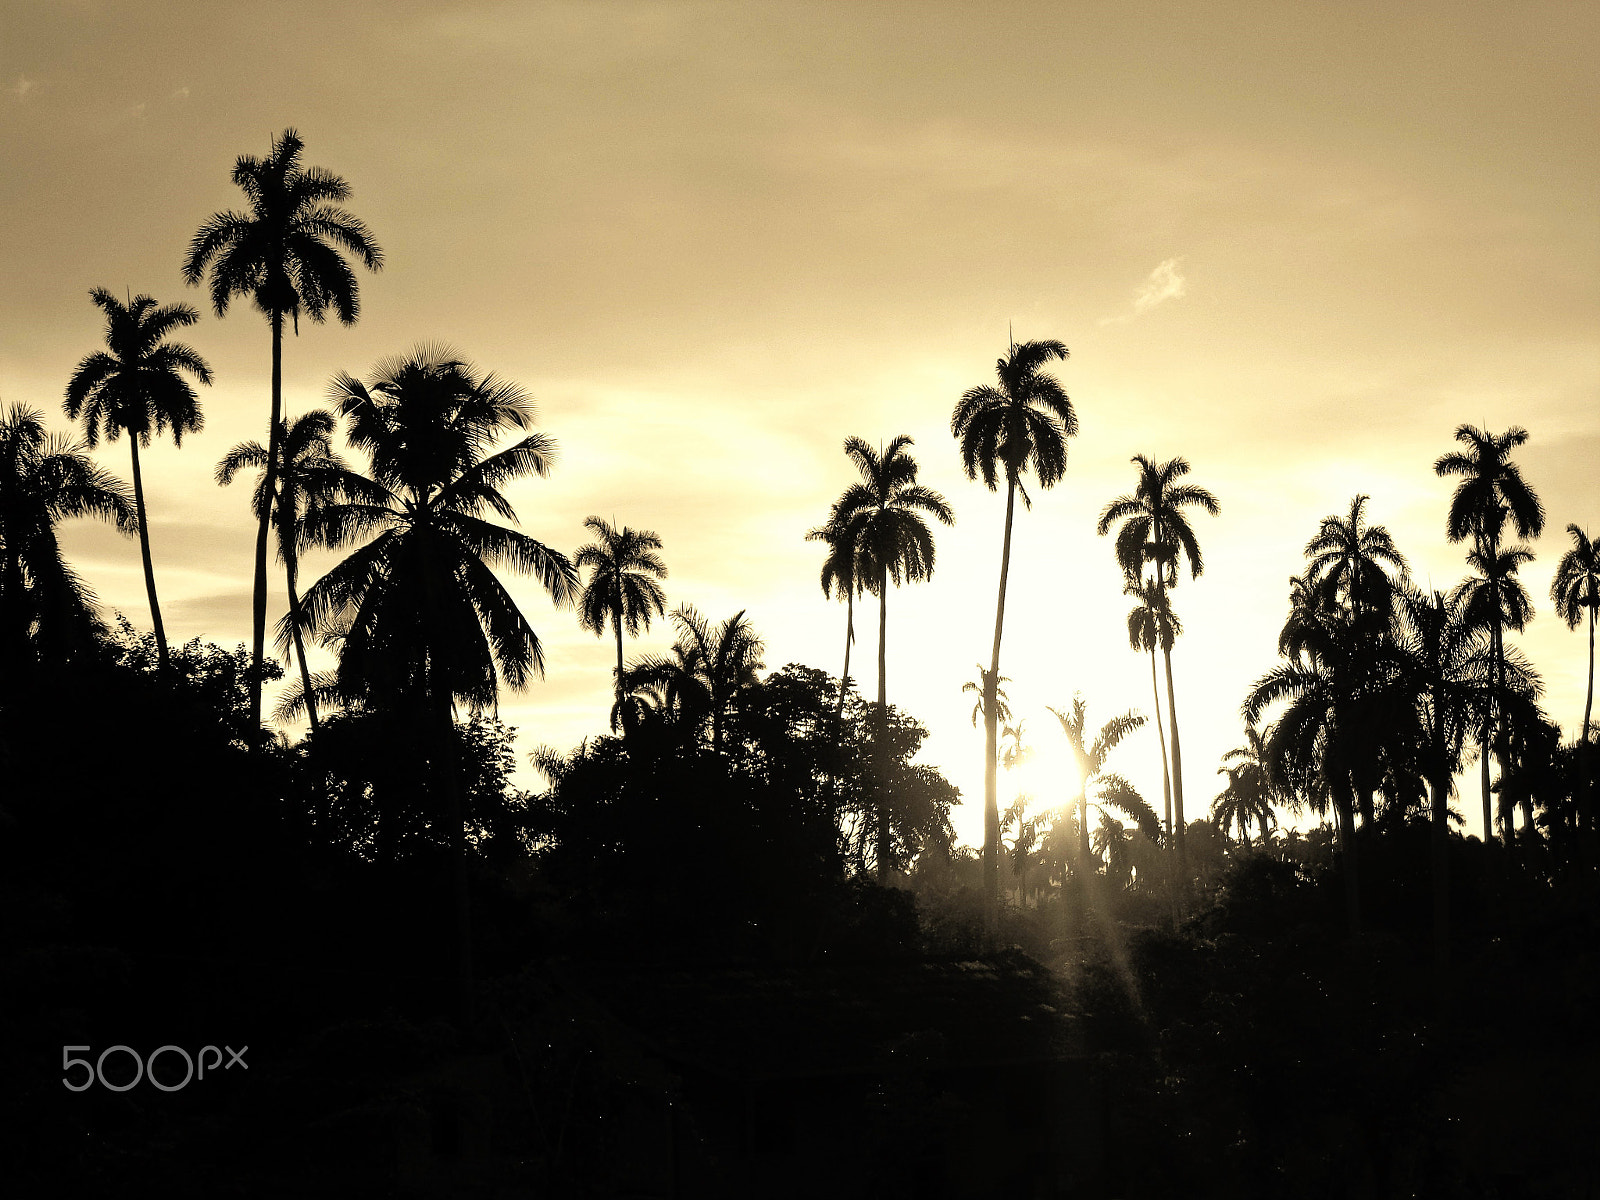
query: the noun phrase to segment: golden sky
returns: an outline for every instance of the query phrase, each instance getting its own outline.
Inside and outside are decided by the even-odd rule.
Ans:
[[[961,391],[989,380],[1008,339],[1060,338],[1073,354],[1058,372],[1080,415],[1065,480],[1018,517],[1002,667],[1015,706],[1044,752],[1061,740],[1048,711],[1083,691],[1094,723],[1149,700],[1148,661],[1126,650],[1126,600],[1097,513],[1135,483],[1131,455],[1185,456],[1224,507],[1198,524],[1207,570],[1174,596],[1187,631],[1175,653],[1190,815],[1216,795],[1218,757],[1242,740],[1238,704],[1273,660],[1290,578],[1318,521],[1364,491],[1420,577],[1446,588],[1464,574],[1463,551],[1442,534],[1451,485],[1430,469],[1461,422],[1532,433],[1518,460],[1547,507],[1548,527],[1525,578],[1539,614],[1520,642],[1546,677],[1548,710],[1572,731],[1584,700],[1583,638],[1553,618],[1547,587],[1570,521],[1600,534],[1600,76],[1600,9],[1589,3],[938,4],[865,3],[171,4],[82,1],[0,9],[0,400],[43,408],[60,431],[65,380],[104,335],[91,287],[194,303],[205,315],[185,336],[216,370],[203,432],[147,458],[153,551],[170,636],[246,640],[253,536],[245,487],[216,488],[213,465],[233,443],[265,435],[270,340],[265,322],[241,302],[220,322],[179,274],[188,239],[210,212],[240,205],[231,163],[291,125],[306,139],[305,162],[341,173],[388,259],[381,275],[363,275],[360,323],[303,327],[285,346],[285,404],[292,415],[322,402],[329,377],[433,339],[532,391],[563,456],[554,476],[512,490],[526,532],[571,553],[591,512],[660,533],[671,597],[718,619],[747,607],[775,667],[794,660],[839,671],[845,611],[819,594],[820,546],[802,539],[852,477],[842,440],[911,434],[924,479],[953,503],[958,525],[939,532],[936,578],[889,596],[889,695],[933,729],[925,755],[964,789],[958,831],[981,841],[981,736],[959,691],[991,640],[1004,499],[963,478],[948,418]],[[548,649],[548,680],[503,702],[524,748],[566,746],[604,727],[613,651],[523,582],[513,586]],[[147,624],[136,544],[82,523],[68,530],[69,553],[106,603]],[[1111,760],[1160,804],[1153,731]],[[856,661],[869,670],[876,650],[866,621]],[[98,454],[127,477],[122,441]],[[637,649],[668,643],[665,622]]]

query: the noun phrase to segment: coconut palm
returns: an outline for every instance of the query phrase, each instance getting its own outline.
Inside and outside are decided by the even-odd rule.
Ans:
[[[1447,516],[1447,532],[1451,543],[1471,539],[1481,564],[1492,565],[1497,561],[1504,524],[1509,517],[1519,538],[1535,538],[1542,532],[1544,517],[1542,504],[1510,458],[1510,452],[1527,442],[1527,431],[1517,426],[1497,435],[1464,423],[1455,430],[1455,439],[1466,448],[1443,455],[1434,464],[1439,477],[1460,476]],[[1496,690],[1503,688],[1504,660],[1503,632],[1499,615],[1504,609],[1497,595],[1491,595],[1486,606],[1490,621]],[[1486,811],[1488,807],[1489,777],[1488,757],[1499,718],[1497,709],[1487,716],[1481,736],[1482,756],[1481,783]],[[1492,593],[1498,588],[1498,579],[1492,575],[1488,579]],[[1485,824],[1485,840],[1491,837],[1490,827]]]
[[[363,696],[372,707],[408,706],[437,731],[438,781],[446,798],[454,870],[459,1006],[470,1012],[470,945],[468,934],[464,806],[458,773],[454,709],[461,703],[477,713],[496,705],[500,680],[519,690],[544,669],[544,647],[492,567],[532,574],[554,603],[565,607],[578,597],[578,573],[565,556],[530,537],[484,518],[486,513],[514,522],[516,513],[500,489],[524,476],[547,474],[554,459],[555,443],[544,434],[530,433],[505,449],[494,449],[505,431],[527,429],[535,419],[532,402],[517,386],[483,375],[444,348],[427,348],[380,363],[367,383],[341,374],[331,388],[339,410],[348,420],[348,441],[370,459],[370,480],[383,498],[327,505],[307,517],[307,541],[340,549],[367,539],[306,591],[300,617],[316,629],[347,620],[337,672],[341,693]]]
[[[1111,751],[1131,733],[1144,725],[1145,717],[1132,711],[1108,720],[1089,743],[1086,725],[1086,704],[1080,695],[1075,695],[1071,710],[1066,713],[1050,707],[1068,740],[1078,768],[1079,786],[1075,801],[1082,862],[1086,864],[1091,853],[1087,811],[1091,793],[1103,811],[1106,806],[1117,808],[1129,816],[1152,838],[1159,836],[1160,820],[1148,804],[1122,776],[1104,772],[1105,762]]]
[[[126,486],[92,461],[80,444],[47,434],[39,412],[15,404],[0,412],[0,669],[0,678],[9,684],[17,680],[22,666],[33,661],[58,663],[87,650],[103,630],[94,595],[63,558],[56,532],[58,522],[83,515],[108,520],[128,535],[137,531],[136,508]]]
[[[382,504],[384,492],[353,471],[332,449],[336,418],[330,411],[318,409],[304,414],[279,429],[275,439],[279,460],[274,472],[275,494],[267,491],[269,449],[254,440],[234,446],[217,465],[215,475],[218,486],[228,486],[240,470],[253,467],[262,471],[251,497],[252,511],[259,518],[265,510],[275,533],[278,561],[284,565],[289,608],[281,627],[281,640],[291,644],[299,664],[301,688],[289,710],[303,711],[314,734],[320,726],[317,704],[319,690],[307,664],[298,588],[299,554],[306,544],[308,526],[326,506],[350,499]]]
[[[1128,614],[1128,629],[1130,648],[1148,653],[1150,657],[1153,702],[1161,761],[1164,807],[1164,828],[1169,845],[1173,838],[1171,777],[1169,772],[1165,730],[1162,720],[1156,660],[1157,647],[1167,654],[1182,631],[1181,622],[1171,607],[1170,599],[1158,582],[1151,580],[1126,583],[1124,593],[1139,597],[1140,602]]]
[[[839,536],[854,548],[864,587],[879,599],[878,684],[874,746],[879,795],[876,844],[879,880],[888,880],[890,838],[888,797],[885,791],[888,770],[887,743],[888,730],[886,676],[887,591],[891,581],[895,586],[931,578],[935,561],[934,538],[925,518],[931,516],[947,526],[954,523],[953,513],[941,494],[917,483],[918,465],[906,451],[913,443],[911,438],[900,434],[876,452],[863,438],[849,437],[843,449],[863,478],[850,485],[835,504],[828,524],[841,531]]]
[[[635,531],[625,525],[620,531],[598,516],[586,518],[585,527],[599,539],[578,549],[573,562],[578,569],[592,572],[578,602],[580,627],[601,636],[608,622],[613,626],[616,642],[616,694],[619,705],[623,698],[623,630],[635,637],[649,628],[653,617],[665,613],[665,595],[657,580],[667,576],[667,567],[656,552],[663,546],[658,535],[650,531]]]
[[[1404,579],[1408,568],[1386,527],[1365,525],[1364,510],[1369,497],[1363,494],[1352,499],[1348,517],[1330,516],[1323,518],[1318,533],[1309,541],[1304,551],[1309,561],[1305,583],[1329,603],[1343,606],[1361,622],[1387,623],[1397,581]]]
[[[302,140],[292,128],[274,139],[267,157],[239,156],[231,179],[244,193],[250,210],[215,212],[195,233],[182,269],[187,283],[199,286],[209,269],[211,297],[217,316],[225,316],[232,298],[246,295],[267,318],[271,331],[271,396],[265,492],[275,496],[279,456],[276,439],[282,418],[282,342],[285,317],[289,318],[297,334],[300,314],[320,324],[330,308],[346,326],[355,323],[359,309],[358,283],[344,253],[374,272],[382,268],[383,255],[364,223],[339,206],[351,195],[345,180],[321,168],[301,166]],[[267,597],[267,554],[270,512],[262,512],[258,522],[253,589],[252,720],[260,722]]]
[[[204,426],[197,395],[186,374],[201,384],[211,384],[210,368],[190,345],[165,340],[173,330],[194,324],[199,316],[192,307],[180,304],[160,307],[152,297],[143,294],[124,304],[105,288],[95,288],[89,296],[105,315],[107,349],[89,354],[80,362],[67,386],[64,407],[70,419],[83,419],[87,446],[94,448],[102,435],[110,442],[127,432],[131,451],[134,497],[143,569],[161,672],[171,668],[155,584],[139,451],[150,445],[151,437],[169,429],[176,446],[185,433],[198,431]]]
[[[1193,579],[1204,570],[1201,549],[1184,509],[1196,508],[1215,517],[1221,508],[1211,492],[1194,484],[1176,482],[1189,472],[1190,465],[1182,456],[1160,463],[1140,454],[1130,460],[1140,469],[1135,492],[1113,499],[1101,513],[1096,530],[1103,537],[1116,525],[1115,554],[1128,582],[1141,581],[1146,564],[1153,566],[1152,579],[1163,602],[1168,589],[1178,584],[1180,558],[1187,558]],[[1181,745],[1175,700],[1170,645],[1163,647],[1167,683],[1175,839],[1181,879],[1187,880],[1184,802]]]
[[[998,814],[997,799],[998,708],[993,691],[1000,678],[1000,659],[1015,499],[1020,492],[1025,508],[1032,504],[1021,478],[1031,467],[1041,488],[1050,488],[1064,476],[1067,460],[1067,441],[1078,433],[1078,420],[1071,403],[1059,382],[1044,369],[1052,362],[1067,360],[1068,350],[1060,341],[1046,340],[1012,344],[1008,355],[996,362],[998,385],[979,385],[963,393],[952,414],[952,434],[959,440],[963,466],[969,479],[981,477],[990,491],[996,491],[1003,476],[1007,498],[993,644],[983,706],[985,721],[985,819],[984,876],[990,929],[994,929],[998,911]]]
[[[1594,688],[1595,642],[1596,615],[1600,610],[1600,546],[1575,524],[1569,524],[1566,528],[1574,544],[1561,558],[1551,585],[1551,594],[1557,613],[1570,630],[1576,629],[1586,611],[1588,622],[1588,670],[1584,714],[1578,738],[1579,810],[1585,821],[1593,821],[1589,794],[1589,736]]]

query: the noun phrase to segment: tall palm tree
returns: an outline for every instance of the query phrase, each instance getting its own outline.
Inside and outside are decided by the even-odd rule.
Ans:
[[[1455,439],[1466,448],[1442,455],[1435,463],[1436,476],[1461,478],[1453,494],[1447,518],[1447,533],[1452,544],[1471,538],[1480,561],[1489,566],[1497,561],[1503,529],[1508,516],[1520,539],[1536,537],[1543,531],[1544,515],[1542,504],[1510,458],[1511,451],[1526,443],[1529,434],[1519,426],[1497,435],[1464,423],[1455,430]],[[1497,595],[1491,595],[1488,605],[1497,691],[1504,686],[1503,632],[1499,615],[1503,608]],[[1488,757],[1500,716],[1496,708],[1487,716],[1481,736],[1482,754],[1481,780],[1486,811],[1488,805],[1489,777]],[[1498,580],[1490,578],[1491,593],[1498,588]],[[1485,840],[1493,836],[1486,823]]]
[[[1387,622],[1397,581],[1406,578],[1407,566],[1386,527],[1365,525],[1364,509],[1369,497],[1363,494],[1352,499],[1348,517],[1325,516],[1317,533],[1304,548],[1309,562],[1305,583],[1330,603],[1344,606],[1360,622]]]
[[[647,656],[625,671],[628,693],[646,695],[649,706],[674,713],[677,721],[689,727],[709,727],[712,751],[721,752],[727,716],[739,692],[755,684],[763,666],[764,643],[751,626],[744,610],[714,626],[691,605],[682,604],[670,616],[679,633],[670,655]]]
[[[831,598],[836,594],[844,597],[847,607],[847,623],[845,651],[835,718],[836,727],[842,728],[844,702],[850,685],[849,665],[855,636],[853,617],[854,599],[863,589],[863,565],[860,561],[860,549],[848,535],[848,530],[830,519],[829,523],[807,532],[806,539],[823,541],[829,549],[821,569],[820,584],[825,598]]]
[[[1181,622],[1171,607],[1170,598],[1156,580],[1126,583],[1124,593],[1138,596],[1140,601],[1128,614],[1129,648],[1149,653],[1153,701],[1161,760],[1164,807],[1164,827],[1169,846],[1173,839],[1171,777],[1169,772],[1165,729],[1162,721],[1156,657],[1158,647],[1168,656],[1176,639],[1182,632]]]
[[[180,445],[183,433],[199,431],[204,426],[196,392],[184,375],[209,386],[212,378],[209,368],[192,346],[165,340],[171,331],[194,324],[199,316],[193,308],[182,304],[159,307],[152,297],[140,294],[125,305],[105,288],[95,288],[89,296],[105,315],[107,350],[93,352],[80,362],[67,386],[64,407],[70,419],[83,418],[87,445],[93,449],[102,435],[111,442],[127,431],[131,451],[135,507],[145,582],[162,673],[171,668],[154,578],[139,450],[149,446],[152,435],[170,429],[175,445]]]
[[[1135,492],[1112,500],[1101,513],[1096,530],[1101,537],[1120,524],[1115,541],[1116,558],[1130,584],[1142,580],[1146,563],[1153,567],[1152,579],[1163,602],[1168,589],[1178,584],[1180,558],[1187,558],[1193,579],[1204,570],[1201,550],[1185,510],[1193,507],[1215,517],[1221,509],[1213,493],[1197,485],[1176,482],[1189,472],[1190,464],[1180,456],[1159,464],[1141,453],[1131,460],[1140,470]],[[1168,701],[1175,836],[1181,880],[1187,880],[1184,799],[1181,746],[1171,663],[1171,648],[1164,647]]]
[[[878,682],[874,752],[877,763],[878,793],[876,843],[879,882],[888,880],[890,839],[888,797],[886,654],[887,593],[890,582],[897,586],[930,578],[936,561],[933,536],[924,517],[931,516],[947,526],[953,524],[954,516],[943,496],[917,482],[918,465],[906,451],[913,443],[911,438],[900,434],[877,452],[859,436],[846,439],[843,449],[863,478],[850,485],[835,504],[829,523],[841,530],[843,540],[854,547],[866,589],[879,599]]]
[[[1491,750],[1495,750],[1504,768],[1502,739],[1508,704],[1512,702],[1507,686],[1508,654],[1503,635],[1505,630],[1522,631],[1534,615],[1531,598],[1515,573],[1534,559],[1532,551],[1524,545],[1500,547],[1493,538],[1484,547],[1475,547],[1466,557],[1474,572],[1453,589],[1462,601],[1465,620],[1490,632],[1493,674],[1480,735],[1480,778],[1486,842],[1491,839],[1489,760]],[[1511,825],[1501,826],[1508,845],[1513,835]]]
[[[239,156],[231,178],[244,193],[250,210],[215,212],[194,235],[182,269],[187,283],[199,286],[209,269],[211,296],[217,316],[225,316],[232,298],[246,295],[267,318],[271,331],[271,396],[265,492],[276,495],[277,438],[282,418],[282,342],[285,317],[290,319],[297,334],[300,314],[320,324],[330,307],[344,325],[354,324],[359,310],[358,280],[343,256],[347,253],[371,271],[382,269],[383,255],[365,224],[340,206],[351,194],[347,182],[322,168],[301,166],[302,140],[292,128],[273,140],[267,157]],[[263,512],[258,521],[253,588],[252,719],[260,724],[267,597],[267,553],[270,512]]]
[[[331,446],[337,418],[328,411],[317,408],[280,427],[274,440],[278,455],[277,469],[271,473],[276,491],[267,491],[269,449],[252,440],[234,446],[217,465],[215,475],[218,486],[228,486],[241,469],[256,468],[262,471],[252,495],[252,511],[259,519],[264,510],[274,531],[278,558],[284,567],[289,607],[281,629],[298,659],[302,687],[295,708],[303,707],[313,735],[321,727],[316,703],[318,690],[308,667],[298,587],[299,553],[307,544],[307,529],[329,505],[350,501],[383,504],[384,492],[351,470]]]
[[[532,432],[502,450],[495,448],[506,430],[525,430],[534,422],[533,402],[519,387],[478,372],[445,348],[426,348],[379,364],[367,383],[343,374],[331,386],[339,411],[348,421],[348,441],[370,459],[370,478],[382,498],[332,504],[307,517],[307,541],[340,548],[368,539],[310,587],[301,602],[302,618],[318,629],[348,619],[338,665],[339,688],[378,707],[409,706],[437,729],[440,782],[447,801],[455,885],[458,1003],[464,1014],[471,1010],[471,973],[463,797],[456,767],[455,707],[461,702],[476,712],[496,705],[499,680],[519,690],[544,669],[543,645],[492,567],[532,574],[554,603],[564,607],[578,598],[578,573],[565,556],[522,533],[484,518],[517,519],[501,488],[528,475],[546,476],[554,460],[554,441]]]
[[[653,618],[665,612],[665,595],[657,580],[667,577],[667,567],[656,552],[662,548],[661,538],[651,530],[635,531],[625,525],[620,531],[598,516],[589,516],[583,525],[599,540],[580,547],[573,560],[576,568],[592,572],[578,602],[580,627],[601,636],[608,622],[613,626],[616,642],[616,695],[618,704],[622,703],[624,667],[623,630],[635,637],[648,628]]]
[[[1578,740],[1579,791],[1579,810],[1584,821],[1593,823],[1592,799],[1589,795],[1589,745],[1594,683],[1596,614],[1600,611],[1600,546],[1575,524],[1568,524],[1567,530],[1574,544],[1559,561],[1551,587],[1551,594],[1557,613],[1570,630],[1576,629],[1585,611],[1588,617],[1588,668],[1585,707]]]
[[[1160,823],[1154,811],[1121,775],[1104,772],[1105,762],[1111,751],[1131,733],[1144,725],[1145,716],[1132,711],[1108,720],[1090,742],[1086,727],[1086,704],[1080,695],[1075,695],[1070,712],[1064,713],[1052,707],[1048,710],[1056,716],[1072,750],[1079,771],[1079,787],[1075,801],[1082,863],[1087,864],[1091,850],[1087,811],[1091,791],[1102,810],[1107,806],[1118,808],[1138,823],[1149,838],[1159,836]]]
[[[1030,467],[1042,488],[1050,488],[1064,476],[1067,460],[1067,441],[1078,433],[1078,418],[1060,383],[1044,369],[1053,361],[1065,361],[1070,353],[1060,341],[1043,340],[1011,345],[1008,355],[996,362],[997,385],[979,385],[963,393],[952,414],[952,433],[959,441],[963,465],[969,479],[981,478],[992,492],[1004,477],[1007,498],[993,643],[985,699],[985,813],[984,874],[989,928],[993,931],[998,913],[998,873],[999,821],[996,768],[998,748],[997,708],[992,691],[1000,677],[1000,659],[1015,500],[1020,491],[1025,508],[1032,504],[1021,480]]]
[[[89,648],[103,628],[96,611],[95,596],[65,561],[55,532],[58,521],[89,515],[111,521],[122,533],[133,534],[137,528],[136,508],[126,486],[92,461],[81,445],[47,434],[39,412],[15,404],[0,412],[0,680],[14,684],[24,663],[60,662]]]

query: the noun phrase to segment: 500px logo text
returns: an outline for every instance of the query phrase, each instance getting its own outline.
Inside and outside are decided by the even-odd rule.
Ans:
[[[142,1059],[130,1046],[119,1044],[103,1049],[96,1060],[72,1056],[75,1051],[92,1051],[89,1045],[63,1046],[63,1084],[70,1091],[83,1092],[96,1083],[113,1092],[127,1092],[146,1078],[157,1089],[168,1092],[181,1090],[195,1079],[204,1079],[208,1068],[214,1075],[219,1067],[224,1070],[237,1066],[249,1070],[243,1057],[249,1046],[235,1050],[231,1047],[203,1046],[197,1056],[191,1057],[188,1051],[175,1045],[162,1045]],[[132,1077],[125,1082],[112,1082],[106,1074],[107,1059],[120,1052],[132,1061]],[[167,1055],[162,1072],[163,1078],[175,1074],[176,1064],[181,1058],[184,1073],[181,1080],[164,1082],[156,1073],[156,1063]],[[127,1069],[120,1060],[112,1059],[116,1077],[124,1076]],[[71,1076],[74,1067],[82,1067],[86,1073],[81,1082],[74,1083]],[[224,1049],[229,1057],[224,1064],[223,1056]]]

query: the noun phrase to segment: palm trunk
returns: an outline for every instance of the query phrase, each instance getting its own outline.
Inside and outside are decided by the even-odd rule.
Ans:
[[[1581,727],[1578,748],[1579,781],[1578,794],[1578,820],[1573,823],[1592,833],[1595,823],[1590,792],[1589,753],[1589,730],[1592,714],[1592,704],[1594,689],[1595,642],[1595,608],[1591,606],[1588,610],[1588,677],[1583,722]]]
[[[1169,773],[1165,729],[1161,714],[1156,664],[1155,645],[1151,644],[1150,653],[1153,698],[1155,709],[1155,723],[1158,733],[1161,756],[1166,841],[1161,850],[1160,859],[1165,877],[1164,883],[1174,929],[1181,922],[1181,916],[1172,877],[1173,813],[1171,779]]]
[[[622,707],[624,696],[624,645],[620,611],[614,615],[614,626],[616,641],[616,700],[619,717],[624,711]],[[627,722],[623,721],[624,734],[626,734]]]
[[[879,623],[877,717],[878,727],[874,743],[877,781],[877,836],[876,847],[878,883],[886,886],[889,880],[889,800],[887,782],[887,743],[888,729],[886,691],[886,623],[887,567],[880,570],[879,589],[880,608]]]
[[[1174,839],[1178,859],[1180,899],[1186,897],[1188,889],[1188,872],[1181,764],[1181,748],[1177,719],[1170,648],[1163,648],[1168,696],[1168,716],[1171,726],[1172,780],[1175,828]]]
[[[843,724],[842,715],[850,680],[849,670],[851,651],[854,639],[853,614],[853,588],[847,594],[847,632],[843,671],[840,680],[840,685],[835,717],[836,736],[841,746],[843,738]]]
[[[999,821],[997,801],[997,760],[998,752],[997,697],[1003,624],[1013,524],[1016,479],[1008,470],[1008,488],[995,626],[990,671],[984,686],[985,746],[985,812],[984,876],[987,928],[991,934],[998,929],[999,895],[998,857]]]
[[[282,351],[283,313],[275,309],[270,316],[272,335],[271,406],[264,491],[269,500],[260,517],[256,545],[252,607],[253,635],[251,687],[251,714],[253,727],[258,730],[261,725],[267,591],[267,553],[271,515],[270,500],[276,493],[282,399]]]
[[[316,735],[320,727],[316,706],[316,700],[303,642],[303,633],[299,617],[299,598],[297,593],[295,572],[291,567],[286,578],[289,606],[289,617],[293,644],[298,660],[310,731],[311,735]]]
[[[1342,861],[1348,932],[1352,940],[1359,937],[1361,925],[1359,875],[1359,854],[1354,819],[1352,789],[1348,781],[1343,780],[1336,789],[1335,800],[1338,840]]]
[[[1087,878],[1090,868],[1091,845],[1087,822],[1087,801],[1086,788],[1080,789],[1077,802],[1080,829],[1079,850],[1080,858],[1079,869],[1081,878]]]
[[[159,671],[165,676],[171,671],[167,641],[158,603],[150,547],[139,454],[138,436],[129,430],[129,439],[132,452],[132,466],[136,511],[143,569],[157,647]]]

